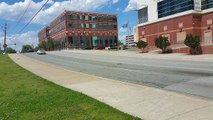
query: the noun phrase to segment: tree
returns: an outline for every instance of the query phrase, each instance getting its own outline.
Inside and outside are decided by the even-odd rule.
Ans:
[[[41,49],[47,50],[47,47],[46,42],[42,41],[43,42],[39,43],[38,48]]]
[[[136,42],[137,47],[141,50],[142,53],[147,52],[149,51],[144,51],[144,50],[148,45],[148,43],[144,41],[140,40],[141,41]]]
[[[12,48],[8,47],[7,49],[6,47],[6,53],[16,53],[16,50]]]
[[[118,40],[118,44],[119,46],[124,44],[123,43],[121,40],[120,40]]]
[[[39,46],[36,46],[34,49],[34,51],[38,51],[40,49]]]
[[[201,42],[200,37],[198,36],[194,36],[191,34],[190,34],[186,36],[184,43],[186,46],[190,47],[190,54],[194,55],[198,54],[202,54],[201,44],[200,46]]]
[[[22,48],[21,53],[25,53],[29,51],[27,50],[33,49],[31,45],[23,45]]]
[[[48,37],[48,40],[46,44],[46,47],[48,51],[53,50],[54,50],[55,45],[53,39],[50,37]]]
[[[160,36],[160,37],[155,39],[155,45],[156,47],[161,49],[162,51],[162,53],[171,53],[172,52],[171,48],[169,48],[167,47],[171,45],[167,37]]]

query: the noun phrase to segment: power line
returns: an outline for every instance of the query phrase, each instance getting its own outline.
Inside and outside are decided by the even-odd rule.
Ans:
[[[19,19],[14,28],[16,28],[23,18],[27,12],[32,1],[33,0],[30,0],[29,5],[28,3],[27,7],[22,15]]]
[[[18,33],[21,33],[32,21],[38,14],[48,2],[50,0],[47,0],[42,6],[36,13],[30,20]]]

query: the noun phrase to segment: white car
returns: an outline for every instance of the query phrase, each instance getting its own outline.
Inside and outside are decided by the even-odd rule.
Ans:
[[[46,51],[44,50],[39,50],[38,49],[37,54],[42,55],[42,54],[46,54]]]

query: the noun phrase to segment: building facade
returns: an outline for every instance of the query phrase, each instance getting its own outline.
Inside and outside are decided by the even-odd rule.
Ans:
[[[49,31],[50,33],[50,27],[46,26],[44,28],[39,31],[38,35],[39,43],[43,42],[47,42],[48,41],[48,37],[50,37]]]
[[[140,1],[143,2],[143,6],[138,10],[138,20],[139,22],[137,26],[137,31],[138,39],[141,40],[147,41],[150,46],[154,46],[154,42],[157,37],[162,36],[168,37],[168,38],[172,44],[179,44],[183,43],[187,34],[191,34],[193,35],[200,36],[202,39],[204,43],[213,43],[213,0],[162,0],[158,1],[154,0],[148,0],[144,1]]]
[[[126,36],[126,44],[128,48],[131,48],[136,46],[135,42],[134,35],[130,35]]]
[[[89,48],[103,48],[108,47],[115,48],[117,47],[118,39],[117,19],[117,15],[111,14],[102,14],[85,12],[65,11],[64,12],[51,22],[50,29],[50,34],[51,38],[55,41],[57,41],[62,45],[72,48],[80,48],[84,49]]]

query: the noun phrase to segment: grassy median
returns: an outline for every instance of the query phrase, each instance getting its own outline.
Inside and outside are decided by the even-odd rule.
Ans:
[[[127,120],[136,120],[140,118],[134,117],[119,111],[107,105],[87,96],[77,92],[62,87],[50,82],[31,73],[15,64],[7,55],[0,55],[0,120],[60,120],[64,119],[69,120]]]

